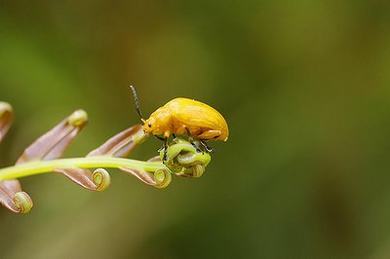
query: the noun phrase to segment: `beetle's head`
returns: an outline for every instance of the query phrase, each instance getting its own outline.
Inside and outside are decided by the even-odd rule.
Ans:
[[[144,121],[143,128],[144,132],[148,134],[153,134],[154,130],[155,132],[156,126],[156,119],[154,117],[150,117],[150,118]]]

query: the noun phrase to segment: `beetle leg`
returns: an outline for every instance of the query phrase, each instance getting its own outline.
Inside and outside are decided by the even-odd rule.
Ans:
[[[164,141],[164,149],[163,162],[165,163],[167,160],[168,143],[168,139],[167,137]]]
[[[182,127],[184,128],[187,134],[188,138],[188,140],[192,145],[193,146],[195,147],[197,152],[201,152],[200,148],[198,147],[200,146],[195,143],[193,138],[188,128],[184,125]]]
[[[164,138],[156,135],[154,135],[157,139],[163,141],[164,143],[162,147],[157,151],[160,152],[163,150],[164,150],[163,162],[165,162],[167,158],[168,141],[168,138]]]
[[[187,127],[183,125],[183,127],[187,133],[188,137],[188,141],[190,142],[192,146],[196,148],[196,151],[200,153],[201,151],[202,153],[202,151],[199,146],[199,145],[195,143],[193,137],[192,137],[190,132],[188,128]]]
[[[193,139],[192,139],[190,131],[185,125],[181,126],[185,129],[186,133],[189,138],[189,139],[191,143]]]
[[[222,133],[220,130],[209,130],[205,131],[197,137],[200,139],[205,139],[205,140],[218,138]]]
[[[183,124],[182,129],[184,129],[186,132],[188,137],[188,141],[190,142],[192,146],[196,148],[196,151],[200,153],[201,151],[202,153],[202,151],[199,146],[199,144],[195,143],[194,139],[191,134],[190,130],[184,125]]]
[[[159,137],[161,136],[154,135],[154,138],[155,136],[158,140],[165,141],[165,138]]]
[[[203,141],[205,140],[200,140],[200,144],[204,147],[207,152],[209,153],[213,152],[213,149],[212,148],[208,146],[207,142]]]
[[[200,148],[198,143],[193,141],[192,137],[190,141],[189,139],[189,141],[194,148],[196,148],[196,150],[198,153],[203,152]]]
[[[164,134],[164,138],[167,139],[169,138],[171,134],[170,131],[165,131]]]

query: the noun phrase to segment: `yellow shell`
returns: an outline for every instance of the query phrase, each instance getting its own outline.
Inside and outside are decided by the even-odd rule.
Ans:
[[[145,122],[143,127],[145,132],[155,135],[161,135],[167,138],[172,134],[181,135],[188,135],[201,140],[218,140],[227,141],[229,134],[228,126],[223,116],[215,109],[208,105],[198,101],[186,98],[175,98],[155,111]]]

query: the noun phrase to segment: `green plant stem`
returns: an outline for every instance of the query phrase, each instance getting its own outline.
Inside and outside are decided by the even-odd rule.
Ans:
[[[154,172],[159,169],[167,169],[161,162],[147,162],[129,159],[104,156],[73,158],[44,161],[35,161],[0,169],[0,181],[3,180],[13,179],[46,173],[52,172],[56,169],[77,168],[81,168],[85,169],[92,168],[125,168],[143,170],[149,172]]]

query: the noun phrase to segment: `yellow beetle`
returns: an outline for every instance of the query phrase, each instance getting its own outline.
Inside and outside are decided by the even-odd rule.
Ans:
[[[148,119],[143,119],[140,110],[139,103],[136,91],[134,87],[130,85],[135,102],[136,109],[143,123],[144,132],[155,136],[166,141],[172,135],[187,135],[192,138],[199,140],[204,147],[209,151],[210,150],[205,142],[208,140],[218,140],[227,141],[229,134],[228,126],[223,116],[216,110],[208,105],[198,101],[186,98],[176,98],[172,100],[152,113]]]

